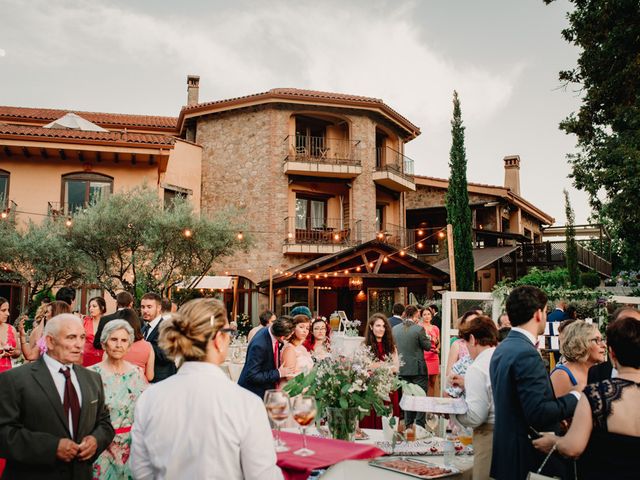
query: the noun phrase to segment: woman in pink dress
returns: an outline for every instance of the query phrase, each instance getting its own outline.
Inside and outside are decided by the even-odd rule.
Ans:
[[[154,379],[154,371],[155,357],[153,349],[150,343],[145,340],[141,331],[141,322],[135,310],[127,308],[119,311],[121,318],[129,323],[133,330],[134,334],[134,341],[126,353],[124,359],[140,368],[143,374],[149,382]]]
[[[97,329],[101,318],[106,311],[106,301],[101,297],[92,297],[89,302],[89,315],[83,318],[83,322],[86,336],[83,357],[83,366],[86,367],[102,362],[103,351],[99,349],[95,349],[93,345]]]
[[[293,367],[297,376],[300,372],[308,373],[313,367],[314,363],[310,353],[303,344],[309,334],[310,326],[310,318],[305,315],[300,314],[293,317],[294,330],[288,339],[281,353],[282,367]],[[280,384],[281,388],[286,383],[286,379],[282,379]]]
[[[0,373],[8,370],[12,368],[12,358],[16,358],[20,356],[21,352],[16,340],[18,337],[17,333],[14,327],[8,323],[9,315],[10,315],[9,302],[7,299],[0,297]]]
[[[424,352],[424,358],[427,366],[428,374],[428,396],[434,396],[435,392],[435,387],[439,373],[440,330],[436,325],[432,325],[433,314],[429,308],[424,308],[421,312],[422,325],[427,335],[431,341],[431,349]]]

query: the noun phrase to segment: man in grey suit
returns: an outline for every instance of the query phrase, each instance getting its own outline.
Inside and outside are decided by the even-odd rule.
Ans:
[[[424,328],[417,324],[419,316],[419,311],[414,305],[408,305],[405,310],[403,322],[392,328],[392,334],[396,343],[397,349],[401,357],[401,365],[399,371],[399,378],[409,383],[415,384],[421,387],[426,393],[428,389],[428,380],[427,369],[424,357],[424,352],[430,350],[431,346],[430,338],[426,334]],[[425,412],[405,411],[405,425],[409,425],[415,423],[425,428]]]
[[[104,393],[100,375],[76,364],[81,361],[85,340],[85,332],[81,320],[73,314],[61,314],[49,320],[44,330],[47,352],[37,361],[0,374],[0,457],[6,458],[6,468],[3,478],[24,480],[65,479],[92,479],[92,464],[101,452],[108,447],[115,435],[105,403]]]

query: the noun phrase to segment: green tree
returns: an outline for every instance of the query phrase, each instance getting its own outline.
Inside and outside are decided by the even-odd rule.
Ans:
[[[640,269],[640,250],[636,247],[640,234],[640,210],[636,206],[637,193],[640,189],[640,60],[640,3],[636,0],[569,0],[575,7],[567,15],[570,26],[562,31],[563,38],[581,49],[576,68],[560,72],[560,80],[566,84],[574,84],[579,87],[582,101],[579,111],[568,116],[559,126],[563,131],[577,136],[577,153],[568,156],[572,166],[572,176],[576,187],[587,192],[596,218],[607,226],[613,241],[614,255],[614,268]],[[548,3],[554,0],[543,0]]]
[[[577,245],[575,237],[575,220],[574,213],[570,201],[568,192],[565,188],[563,191],[565,203],[565,212],[566,218],[565,231],[566,253],[566,265],[569,276],[569,282],[574,287],[578,287],[580,284],[580,273],[577,255]]]
[[[454,91],[453,100],[452,139],[449,164],[450,168],[449,185],[446,196],[447,222],[452,225],[457,289],[463,291],[472,291],[474,287],[474,264],[472,246],[472,216],[469,203],[466,174],[467,166],[466,152],[464,142],[464,132],[465,128],[462,123],[460,103],[457,92]]]
[[[248,239],[236,239],[236,231],[245,229],[243,224],[238,223],[239,213],[231,211],[222,211],[212,219],[196,215],[187,201],[183,199],[176,199],[170,208],[164,209],[156,192],[147,188],[138,188],[131,191],[115,194],[76,215],[68,236],[72,246],[86,256],[87,279],[96,283],[114,297],[119,290],[125,290],[138,298],[148,290],[163,294],[182,281],[191,282],[186,288],[192,287],[200,279],[209,272],[215,260],[247,246]]]

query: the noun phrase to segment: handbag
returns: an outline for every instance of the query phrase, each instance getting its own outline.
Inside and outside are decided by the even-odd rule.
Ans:
[[[556,449],[558,444],[554,444],[542,463],[536,472],[529,472],[527,476],[527,480],[548,480],[553,479],[558,480],[559,477],[552,476],[548,476],[540,473],[549,459]]]

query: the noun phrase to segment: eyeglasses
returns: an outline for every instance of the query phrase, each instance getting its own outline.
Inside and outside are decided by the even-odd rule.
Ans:
[[[238,334],[238,332],[236,328],[230,327],[225,327],[220,329],[219,329],[217,333],[221,333],[220,332],[229,334],[232,337],[230,338],[235,338]]]
[[[606,343],[604,339],[600,337],[598,338],[594,338],[590,339],[590,341],[595,343],[599,345],[605,344]]]

